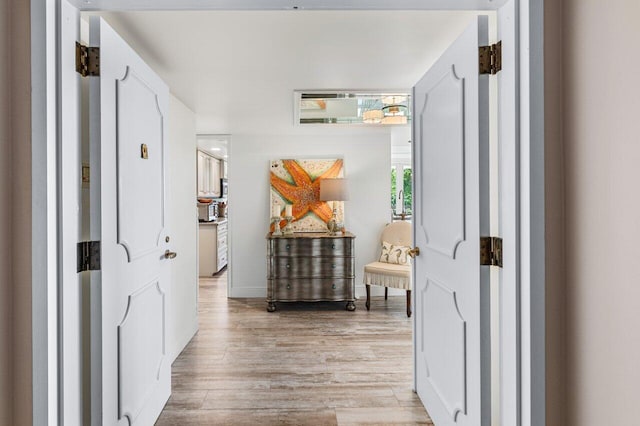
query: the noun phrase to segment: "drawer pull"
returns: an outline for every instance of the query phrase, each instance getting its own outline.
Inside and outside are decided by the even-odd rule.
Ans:
[[[331,248],[334,249],[336,248],[336,245],[334,244],[332,244]]]
[[[289,250],[290,249],[290,245],[288,244],[285,246],[286,250]]]
[[[290,269],[290,264],[286,264],[286,268],[289,269]]]
[[[335,290],[336,288],[336,284],[333,284],[332,286],[332,290],[333,288]]]
[[[336,268],[336,264],[332,264],[331,266],[333,270],[334,269]]]
[[[292,289],[291,288],[290,284],[287,284],[286,288],[288,289]]]

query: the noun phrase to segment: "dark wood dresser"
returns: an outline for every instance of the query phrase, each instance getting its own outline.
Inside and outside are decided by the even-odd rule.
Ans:
[[[355,311],[355,258],[354,235],[349,233],[336,235],[325,233],[295,233],[291,235],[274,236],[267,234],[267,309],[270,313],[276,310],[276,302],[311,301],[347,301],[346,310]]]

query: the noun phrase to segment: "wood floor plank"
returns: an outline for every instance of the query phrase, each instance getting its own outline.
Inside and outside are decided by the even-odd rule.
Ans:
[[[419,407],[407,407],[395,408],[383,407],[369,407],[365,408],[337,408],[336,413],[337,421],[339,425],[349,426],[354,425],[410,425],[419,424],[432,425],[432,422],[424,410]]]
[[[405,297],[372,298],[371,311],[365,309],[363,300],[356,301],[356,312],[347,312],[342,303],[279,303],[277,312],[267,313],[264,299],[226,299],[226,272],[217,277],[200,280],[199,331],[175,362],[172,371],[172,395],[156,425],[344,425],[367,424],[431,424],[429,417],[412,389],[412,339],[411,320],[405,316]]]

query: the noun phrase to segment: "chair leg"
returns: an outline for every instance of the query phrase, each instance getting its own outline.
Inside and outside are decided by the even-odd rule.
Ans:
[[[407,316],[410,317],[411,317],[412,312],[411,309],[411,290],[407,290],[407,296],[406,294],[407,300]]]
[[[366,284],[368,285],[365,285],[366,289],[366,301],[365,305],[367,310],[370,310],[370,285]]]
[[[385,287],[385,300],[387,300],[388,296],[388,287]]]

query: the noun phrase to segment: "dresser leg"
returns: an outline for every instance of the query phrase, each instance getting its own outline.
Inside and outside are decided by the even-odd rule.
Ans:
[[[346,310],[351,311],[355,311],[356,309],[355,303],[353,301],[349,301],[346,306]]]
[[[276,306],[275,302],[268,302],[267,312],[275,312],[276,310]]]

